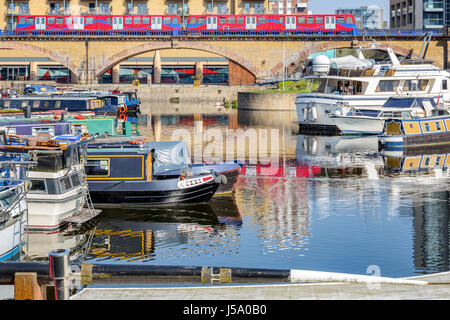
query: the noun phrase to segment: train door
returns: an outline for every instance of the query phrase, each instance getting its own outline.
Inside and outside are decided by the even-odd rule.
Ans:
[[[249,30],[255,30],[256,28],[256,17],[254,16],[246,16],[246,29]]]
[[[296,29],[296,17],[294,16],[286,16],[285,19],[285,28],[290,30],[295,29]]]
[[[73,17],[73,22],[74,20],[73,27],[76,30],[83,30],[84,28],[84,17]]]
[[[217,28],[217,17],[215,16],[207,16],[207,29],[210,30],[216,30]]]
[[[325,19],[325,29],[335,29],[336,19],[335,21],[335,16],[326,16]]]
[[[151,28],[154,29],[158,30],[162,29],[162,17],[151,17]]]
[[[113,17],[113,30],[122,30],[123,28],[123,17]]]
[[[45,17],[36,17],[35,20],[35,30],[45,30],[46,28],[46,26]]]

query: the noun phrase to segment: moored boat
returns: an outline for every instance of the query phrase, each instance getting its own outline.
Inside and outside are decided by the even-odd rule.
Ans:
[[[430,147],[450,144],[450,114],[444,110],[440,110],[438,114],[433,116],[413,119],[393,119],[385,120],[383,131],[378,137],[379,147],[388,150],[400,150],[405,149]]]
[[[101,207],[125,207],[170,206],[194,203],[208,202],[217,190],[218,186],[226,179],[215,172],[211,172],[194,174],[188,165],[190,161],[186,146],[180,145],[167,149],[167,142],[130,143],[132,142],[109,142],[89,143],[87,158],[86,171],[90,194],[95,205]]]
[[[353,108],[345,115],[334,115],[330,116],[335,122],[339,130],[345,135],[349,135],[354,134],[358,135],[373,134],[381,134],[383,130],[385,119],[410,119],[420,117],[430,116],[435,108],[437,107],[433,98],[413,97],[390,97],[384,104],[381,109],[374,112],[370,110],[366,111]]]

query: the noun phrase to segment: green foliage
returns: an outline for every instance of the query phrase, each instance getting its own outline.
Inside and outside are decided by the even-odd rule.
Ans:
[[[315,90],[318,86],[318,83],[313,83],[312,87],[310,88],[307,81],[305,80],[301,80],[297,81],[287,81],[283,82],[279,82],[276,89],[267,89],[255,91],[253,92],[275,93],[283,92],[290,93],[302,93],[311,92],[311,90]],[[284,89],[283,91],[283,87],[284,85]]]

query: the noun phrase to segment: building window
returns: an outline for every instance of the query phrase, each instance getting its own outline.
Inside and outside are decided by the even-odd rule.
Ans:
[[[174,15],[172,14],[178,14],[178,3],[168,3],[168,14]]]
[[[220,14],[226,14],[228,9],[227,8],[227,3],[217,3],[217,13]]]

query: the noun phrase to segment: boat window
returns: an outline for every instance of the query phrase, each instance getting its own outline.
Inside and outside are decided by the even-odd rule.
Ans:
[[[6,100],[4,104],[4,107],[9,107],[10,105],[10,100]]]
[[[109,160],[105,159],[104,160],[98,159],[88,159],[85,166],[85,170],[87,175],[90,176],[108,176],[109,174]]]
[[[61,106],[61,100],[60,102],[59,100],[55,102],[55,106],[56,108],[60,108]]]
[[[439,156],[441,155],[437,156],[436,160],[435,165],[440,165],[441,160],[441,156]]]
[[[57,180],[55,179],[46,179],[46,183],[47,193],[50,194],[60,194],[58,186],[59,184]]]
[[[34,100],[33,103],[32,107],[35,108],[39,108],[40,102],[39,100]]]
[[[307,24],[314,24],[314,17],[307,17]]]
[[[47,193],[45,181],[44,179],[32,179],[30,180],[31,184],[30,192],[43,193]]]
[[[316,19],[316,24],[323,24],[323,16],[317,16]]]
[[[428,156],[425,160],[425,165],[428,166],[430,162],[430,158]]]
[[[430,131],[430,127],[429,123],[425,123],[425,129],[428,133]]]
[[[381,80],[378,85],[376,89],[376,92],[392,92],[396,91],[399,84],[399,81],[397,80]]]
[[[428,84],[428,80],[405,80],[403,87],[403,91],[425,91]]]
[[[55,132],[53,127],[32,127],[32,135],[47,135],[54,136]]]
[[[435,122],[435,124],[437,131],[441,131],[441,127],[440,122],[436,121],[438,122]]]
[[[5,131],[5,134],[16,134],[16,128],[14,127],[10,127],[2,126],[1,128],[0,126],[0,131]]]
[[[442,80],[442,88],[443,90],[447,90],[448,86],[447,88],[447,80]]]
[[[81,184],[81,181],[79,176],[78,173],[76,173],[70,176],[71,182],[73,187],[75,187]]]
[[[61,190],[63,193],[72,188],[71,184],[70,177],[67,176],[60,179]]]

